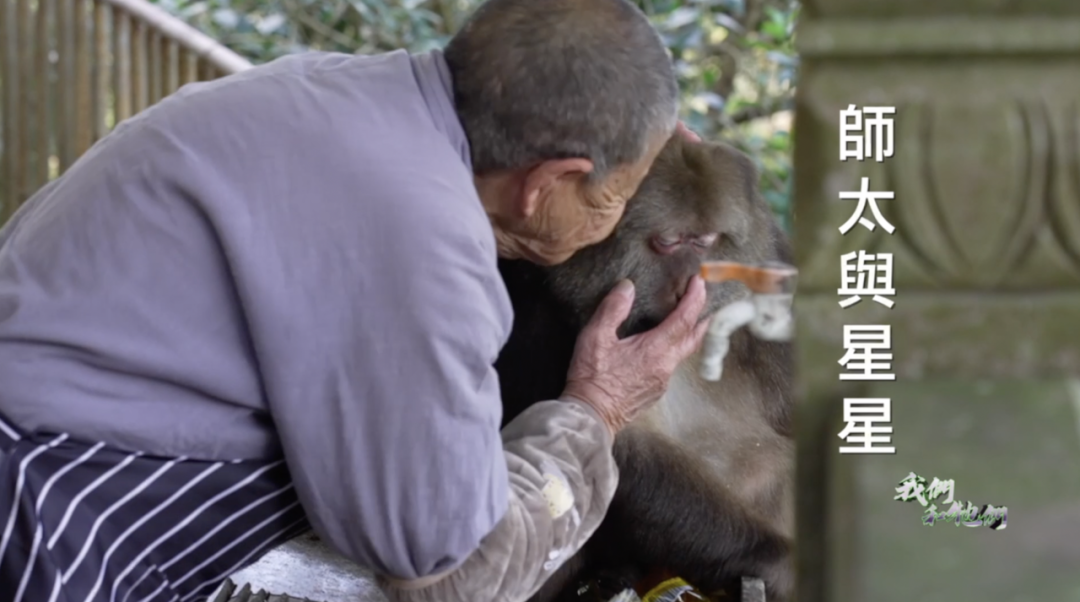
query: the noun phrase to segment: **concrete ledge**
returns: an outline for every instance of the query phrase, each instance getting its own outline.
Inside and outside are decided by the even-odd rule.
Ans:
[[[1080,19],[1033,17],[939,17],[932,19],[851,19],[805,20],[797,29],[796,46],[801,57],[850,57],[855,58],[957,55],[1080,54]]]

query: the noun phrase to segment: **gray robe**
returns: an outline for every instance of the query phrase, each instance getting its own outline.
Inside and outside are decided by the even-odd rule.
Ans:
[[[497,269],[494,235],[473,184],[467,139],[455,115],[449,73],[439,52],[413,56],[401,51],[369,57],[314,53],[292,56],[221,80],[190,85],[121,125],[26,203],[0,232],[0,414],[24,430],[71,433],[71,437],[161,456],[217,460],[285,458],[301,502],[316,532],[342,554],[380,574],[411,582],[411,588],[392,588],[392,598],[447,601],[522,600],[595,531],[614,493],[617,478],[609,434],[594,412],[575,402],[551,401],[535,406],[502,431],[498,377],[492,365],[510,333],[513,312]]]

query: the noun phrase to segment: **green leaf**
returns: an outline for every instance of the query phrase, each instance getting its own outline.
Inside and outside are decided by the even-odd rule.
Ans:
[[[680,28],[696,21],[700,18],[701,13],[699,8],[690,6],[683,6],[671,12],[664,24],[665,27],[673,29]]]
[[[230,29],[236,28],[240,22],[240,16],[234,11],[230,9],[219,9],[214,12],[212,18],[217,25]]]
[[[285,16],[279,13],[274,13],[258,21],[255,26],[256,30],[264,36],[273,33],[286,24],[287,20]]]

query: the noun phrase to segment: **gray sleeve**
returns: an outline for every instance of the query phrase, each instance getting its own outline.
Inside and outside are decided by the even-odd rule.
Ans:
[[[574,555],[595,531],[605,515],[617,485],[618,475],[611,449],[612,435],[592,410],[577,402],[549,401],[534,405],[505,427],[503,434],[503,447],[510,474],[511,494],[507,513],[471,556],[455,570],[413,582],[385,580],[384,587],[391,602],[461,602],[522,601],[534,594],[561,564]]]
[[[492,366],[505,340],[511,317],[495,264],[494,242],[486,218],[478,226],[451,201],[454,191],[407,183],[386,186],[357,202],[373,203],[367,222],[342,222],[341,233],[315,247],[309,241],[337,225],[311,222],[312,236],[304,231],[309,223],[297,220],[296,232],[279,244],[298,246],[277,251],[285,262],[320,252],[300,269],[286,263],[294,311],[257,316],[271,411],[298,494],[316,533],[349,558],[382,574],[408,579],[445,571],[461,564],[506,513],[509,485],[500,437],[501,403],[499,384]],[[353,266],[363,266],[363,273],[352,275]]]

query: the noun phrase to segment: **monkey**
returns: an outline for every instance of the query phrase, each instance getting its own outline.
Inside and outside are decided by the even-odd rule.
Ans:
[[[677,368],[662,399],[616,435],[613,452],[621,478],[605,519],[583,548],[558,569],[530,602],[575,601],[580,577],[591,575],[608,578],[611,596],[655,573],[681,577],[705,593],[738,591],[742,576],[763,578],[769,602],[790,600],[795,587],[792,561],[794,452],[792,421],[793,354],[790,343],[759,340],[744,328],[734,332],[720,382],[706,382],[699,375],[700,350]],[[790,243],[758,191],[756,167],[747,155],[725,143],[691,142],[676,134],[668,141],[608,237],[555,266],[541,266],[522,260],[500,260],[499,268],[516,314],[510,336],[495,364],[500,380],[505,424],[533,403],[561,396],[577,337],[606,294],[625,277],[635,284],[636,295],[628,318],[616,331],[621,339],[653,328],[672,312],[703,260],[792,263]],[[707,284],[707,315],[750,292],[740,282]]]

